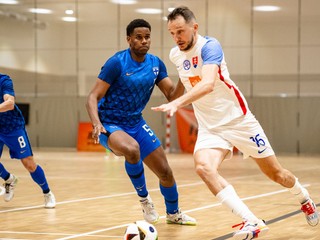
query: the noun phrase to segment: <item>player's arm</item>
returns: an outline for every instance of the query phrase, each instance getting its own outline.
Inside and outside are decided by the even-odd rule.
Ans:
[[[177,108],[180,108],[185,106],[212,92],[214,88],[215,79],[218,73],[219,68],[218,65],[214,64],[207,64],[202,67],[202,79],[188,92],[182,96],[175,100],[173,104],[175,104]]]
[[[93,133],[92,135],[96,143],[99,143],[99,136],[101,132],[106,132],[99,118],[98,111],[98,102],[104,97],[110,86],[111,85],[107,83],[98,78],[93,88],[89,94],[87,98],[86,106],[88,114],[90,118],[93,125]]]
[[[153,107],[152,110],[158,111],[169,112],[170,116],[174,116],[172,115],[180,108],[186,106],[213,91],[214,87],[215,79],[218,73],[219,68],[218,65],[214,64],[207,64],[202,67],[202,79],[189,91],[185,94],[171,102],[167,104],[164,104],[158,107]]]
[[[168,101],[172,101],[181,96],[184,94],[184,87],[180,80],[178,82],[176,86],[174,84],[170,78],[168,77],[165,78],[159,82],[158,86],[159,88],[165,96]]]
[[[9,94],[4,94],[4,97],[3,95],[4,102],[0,104],[0,112],[4,112],[9,111],[14,109],[15,101],[15,97]]]
[[[223,59],[223,52],[220,44],[217,40],[213,39],[209,39],[207,43],[203,47],[201,50],[201,56],[203,60],[204,64],[201,70],[201,79],[192,89],[182,96],[176,99],[168,104],[164,104],[158,107],[151,108],[156,111],[160,111],[169,112],[171,117],[178,109],[191,103],[208,94],[214,90],[215,80],[218,74],[219,69],[219,65],[220,65]]]

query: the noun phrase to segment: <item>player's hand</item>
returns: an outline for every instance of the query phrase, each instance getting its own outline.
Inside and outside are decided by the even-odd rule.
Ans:
[[[164,104],[163,104],[159,106],[155,107],[151,107],[151,110],[156,111],[160,111],[169,113],[170,117],[172,117],[177,110],[177,109],[176,105],[171,102],[172,103]]]
[[[95,144],[99,144],[99,137],[101,133],[106,133],[106,131],[102,124],[100,123],[98,124],[94,124],[93,126],[92,137],[94,141]]]

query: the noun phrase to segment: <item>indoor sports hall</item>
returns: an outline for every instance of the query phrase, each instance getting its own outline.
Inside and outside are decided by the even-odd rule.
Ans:
[[[293,172],[302,185],[306,187],[319,210],[320,204],[320,6],[320,0],[103,0],[0,0],[0,73],[9,75],[13,80],[16,103],[23,113],[35,160],[45,170],[46,176],[57,202],[54,209],[45,209],[41,192],[19,160],[11,159],[8,148],[4,147],[0,162],[20,180],[14,191],[14,198],[8,203],[0,199],[0,239],[91,240],[107,239],[122,240],[128,224],[143,219],[139,199],[124,168],[124,159],[93,143],[91,122],[86,109],[87,98],[105,61],[116,52],[128,48],[126,37],[126,27],[132,19],[143,18],[151,24],[151,47],[149,52],[161,58],[165,64],[170,78],[177,84],[178,74],[176,67],[169,59],[170,50],[176,45],[167,29],[167,16],[173,9],[182,5],[189,7],[195,13],[199,27],[199,35],[216,37],[222,45],[231,77],[244,95],[252,112],[260,122],[282,166]],[[197,137],[197,123],[191,105],[181,109],[172,117],[163,112],[155,112],[150,109],[167,101],[156,86],[150,100],[143,112],[143,116],[161,141],[174,175],[179,190],[179,205],[183,212],[197,219],[197,226],[185,226],[166,223],[166,213],[164,200],[160,192],[158,178],[145,166],[145,172],[148,189],[160,218],[155,226],[160,240],[218,240],[231,239],[235,229],[231,227],[242,221],[221,205],[195,171],[192,151]],[[240,197],[256,215],[265,220],[269,228],[268,234],[258,239],[287,240],[318,240],[320,235],[320,224],[314,227],[308,225],[297,201],[286,189],[268,179],[251,158],[244,159],[240,150],[234,149],[232,158],[221,165],[219,173],[232,184]]]

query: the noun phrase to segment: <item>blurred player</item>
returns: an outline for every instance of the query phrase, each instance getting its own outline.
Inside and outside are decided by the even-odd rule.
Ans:
[[[301,186],[297,178],[290,172],[282,167],[278,161],[268,140],[262,128],[248,108],[245,98],[230,78],[222,49],[216,38],[204,37],[198,34],[198,25],[192,11],[186,7],[178,7],[168,15],[168,29],[177,45],[170,51],[170,59],[178,69],[180,81],[186,89],[187,93],[171,102],[151,109],[158,111],[168,112],[171,116],[180,108],[192,103],[199,127],[197,140],[194,151],[195,167],[197,173],[207,185],[211,192],[227,207],[236,215],[243,219],[240,230],[235,232],[234,239],[254,239],[267,233],[268,229],[264,222],[256,217],[248,208],[239,197],[232,186],[220,175],[218,170],[224,159],[231,159],[233,146],[237,148],[244,154],[244,158],[251,156],[259,166],[262,172],[272,180],[288,189],[297,199],[301,204],[301,209],[305,214],[307,222],[313,227],[319,223],[319,216],[314,203],[311,199],[307,190]]]
[[[45,201],[44,208],[54,208],[56,204],[55,198],[49,187],[43,170],[40,165],[37,165],[34,160],[31,147],[25,127],[25,122],[22,114],[15,102],[15,95],[12,81],[10,77],[0,73],[0,158],[5,144],[9,149],[11,158],[20,159],[25,168],[29,171],[32,178],[41,188],[43,192]],[[8,172],[0,162],[0,175],[5,181],[4,185],[5,189],[4,200],[8,202],[14,197],[14,190],[19,179],[14,175]]]
[[[151,41],[151,25],[143,19],[134,19],[127,27],[127,41],[130,48],[118,52],[106,61],[90,94],[87,101],[87,110],[93,125],[93,138],[116,155],[125,157],[125,169],[139,196],[145,220],[151,223],[157,222],[159,217],[147,189],[144,171],[144,163],[156,174],[160,181],[160,189],[165,201],[167,215],[166,222],[186,225],[196,225],[196,220],[181,212],[178,205],[178,193],[176,183],[160,142],[155,134],[142,117],[142,112],[150,98],[156,84],[168,100],[172,100],[175,96],[183,94],[184,88],[180,85],[176,88],[168,77],[165,65],[159,58],[148,53]]]

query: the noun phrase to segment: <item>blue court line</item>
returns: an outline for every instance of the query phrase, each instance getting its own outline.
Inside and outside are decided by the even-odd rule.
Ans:
[[[280,221],[295,215],[302,213],[301,210],[296,210],[296,211],[288,213],[289,214],[285,214],[276,218],[266,221],[266,224],[269,225]],[[232,238],[233,234],[234,233],[231,233],[224,235],[217,238],[213,238],[212,240],[225,240],[231,238]],[[316,204],[317,208],[318,207],[320,206],[320,203]]]

